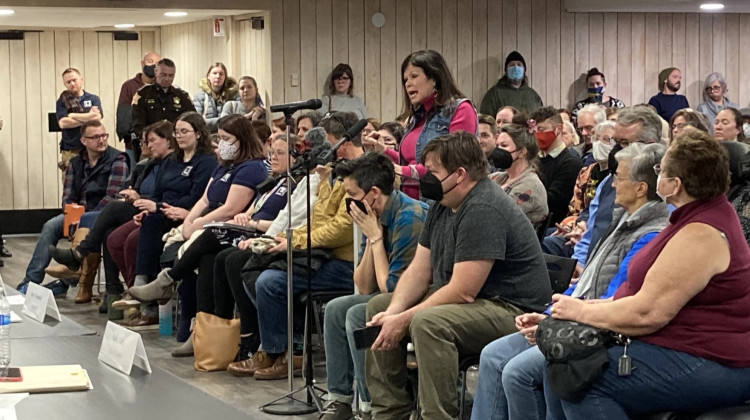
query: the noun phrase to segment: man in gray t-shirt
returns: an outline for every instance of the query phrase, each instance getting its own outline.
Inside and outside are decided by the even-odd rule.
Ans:
[[[367,315],[370,325],[380,325],[382,329],[366,356],[367,383],[371,393],[373,418],[409,418],[411,403],[406,387],[406,345],[409,340],[414,343],[419,371],[419,401],[423,418],[454,418],[459,415],[455,389],[458,373],[456,368],[460,356],[479,354],[484,346],[492,340],[516,331],[513,319],[525,311],[542,311],[551,297],[551,288],[540,246],[530,222],[506,194],[486,177],[488,164],[475,137],[465,132],[457,132],[434,139],[422,151],[422,160],[429,172],[420,182],[420,194],[436,202],[429,211],[414,259],[401,277],[394,293],[379,295],[368,302]]]

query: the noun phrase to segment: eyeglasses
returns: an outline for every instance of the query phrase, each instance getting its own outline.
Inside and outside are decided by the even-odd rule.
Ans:
[[[103,133],[103,134],[92,136],[83,136],[83,138],[92,140],[99,141],[105,140],[105,141],[109,138],[109,134],[107,133]]]
[[[194,133],[195,131],[196,130],[183,129],[181,130],[175,130],[172,134],[176,137],[180,136],[184,136],[190,133]]]
[[[657,176],[660,176],[662,169],[660,164],[657,164],[653,166],[654,171]]]
[[[722,87],[720,86],[708,86],[710,87],[706,87],[705,90],[707,92],[716,91],[720,91]]]
[[[348,81],[352,79],[346,75],[335,78],[334,80],[343,81]]]
[[[630,179],[619,175],[616,172],[612,174],[613,178],[613,181],[622,182],[626,181],[630,181]]]
[[[276,157],[283,157],[287,155],[287,151],[285,150],[281,150],[277,151],[271,150],[268,155],[269,158]]]
[[[600,141],[601,142],[609,144],[613,144],[615,141],[615,139],[613,137],[609,136],[596,136],[596,140]]]

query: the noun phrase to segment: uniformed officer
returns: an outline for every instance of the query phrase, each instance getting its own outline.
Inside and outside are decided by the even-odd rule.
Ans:
[[[132,117],[133,121],[132,129],[133,143],[133,149],[136,155],[136,161],[140,159],[140,137],[144,128],[151,124],[164,119],[174,123],[180,114],[190,111],[195,111],[190,95],[185,91],[173,85],[176,69],[175,63],[169,59],[165,58],[158,61],[155,71],[155,83],[143,86],[133,97]]]

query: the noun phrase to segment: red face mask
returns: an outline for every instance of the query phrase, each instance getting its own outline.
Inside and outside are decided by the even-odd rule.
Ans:
[[[539,148],[544,151],[548,150],[557,138],[557,133],[553,130],[548,131],[544,131],[542,132],[538,131],[534,133],[536,138],[538,142]]]

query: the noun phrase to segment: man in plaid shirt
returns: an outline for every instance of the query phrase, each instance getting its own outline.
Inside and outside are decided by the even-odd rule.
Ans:
[[[84,206],[86,212],[81,218],[78,228],[90,228],[101,210],[107,203],[114,199],[120,190],[124,188],[130,172],[128,156],[107,144],[109,136],[100,120],[85,121],[81,126],[81,142],[84,146],[79,155],[71,159],[65,175],[62,205],[75,203]],[[44,271],[51,259],[48,249],[50,245],[55,245],[63,236],[64,214],[59,214],[45,223],[22,282],[18,287],[19,292],[25,293],[29,282],[40,284],[44,278]],[[66,285],[60,284],[60,289],[53,289],[58,295],[67,291]]]

